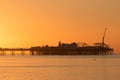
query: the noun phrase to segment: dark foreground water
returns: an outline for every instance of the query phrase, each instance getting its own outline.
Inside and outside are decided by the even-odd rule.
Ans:
[[[120,56],[112,55],[110,56],[0,56],[0,80],[120,80]]]

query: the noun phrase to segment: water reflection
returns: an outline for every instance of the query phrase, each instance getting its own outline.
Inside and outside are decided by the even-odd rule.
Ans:
[[[120,79],[119,75],[120,73],[119,68],[120,70],[120,65],[119,63],[120,59],[115,57],[109,58],[93,56],[88,57],[82,56],[83,57],[79,56],[33,56],[13,56],[0,56],[0,79],[3,80],[108,80],[106,79],[113,80],[118,80]],[[95,62],[94,60],[95,58]]]

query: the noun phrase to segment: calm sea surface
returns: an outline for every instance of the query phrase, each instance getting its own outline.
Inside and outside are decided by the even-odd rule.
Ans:
[[[29,56],[25,55],[27,56],[0,56],[0,80],[120,80],[120,57],[119,55],[101,56]]]

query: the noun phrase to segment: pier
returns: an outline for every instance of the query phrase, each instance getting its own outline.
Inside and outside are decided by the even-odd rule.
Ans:
[[[8,55],[6,54],[14,55],[18,53],[19,51],[20,53],[20,55],[24,55],[25,53],[26,52],[30,52],[28,53],[29,55],[31,50],[29,49],[31,48],[0,48],[0,55]]]
[[[18,55],[16,54],[23,55],[109,55],[113,54],[113,49],[112,48],[100,47],[62,47],[58,46],[60,47],[38,47],[24,48],[0,48],[0,55],[8,55],[6,54],[13,55]]]
[[[42,46],[36,46],[29,48],[0,48],[0,55],[7,55],[9,51],[10,56],[11,55],[19,54],[18,53],[18,51],[20,55],[26,55],[24,54],[31,55],[110,55],[114,54],[114,49],[109,47],[106,43],[105,45],[105,41],[104,43],[107,28],[105,28],[104,34],[102,38],[102,42],[98,43],[93,43],[95,44],[91,46],[86,44],[87,43],[82,43],[82,45],[78,44],[80,43],[76,43],[74,42],[69,44],[67,43],[61,43],[61,41],[59,41],[58,46],[48,46],[50,45]]]

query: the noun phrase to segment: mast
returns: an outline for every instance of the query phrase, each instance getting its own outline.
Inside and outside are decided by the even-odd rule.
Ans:
[[[106,32],[107,28],[105,28],[104,34],[102,38],[102,46],[103,48],[105,44],[104,39],[105,41]]]

